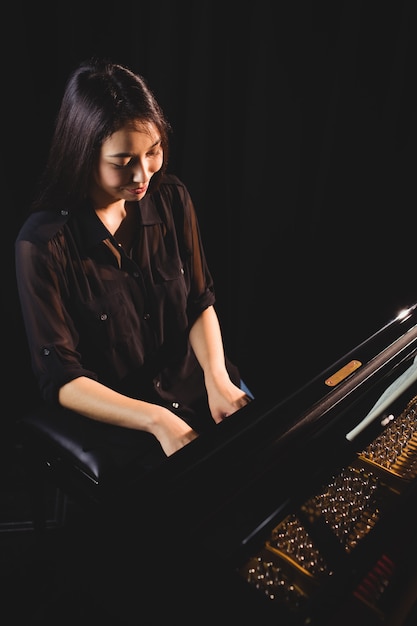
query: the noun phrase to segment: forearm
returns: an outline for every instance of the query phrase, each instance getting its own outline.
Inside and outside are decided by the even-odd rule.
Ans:
[[[159,405],[128,397],[113,390],[92,379],[85,377],[79,377],[64,385],[59,392],[59,402],[64,407],[92,419],[122,427],[145,431],[155,436],[160,443],[165,453],[169,455],[184,446],[197,436],[187,423],[164,407]]]
[[[192,327],[190,333],[190,342],[197,359],[204,372],[205,378],[215,378],[228,376],[225,363],[225,358],[223,342],[218,317],[212,305],[203,311]]]
[[[95,420],[109,423],[124,427],[137,429],[151,432],[152,426],[152,409],[154,405],[132,398],[123,395],[111,389],[92,379],[84,377],[79,377],[64,385],[59,392],[59,401],[62,406]]]
[[[227,370],[224,349],[219,322],[214,307],[209,307],[197,319],[190,332],[190,342],[198,361],[203,370],[209,405],[213,419],[217,423],[247,404],[251,400],[242,390],[231,381]]]

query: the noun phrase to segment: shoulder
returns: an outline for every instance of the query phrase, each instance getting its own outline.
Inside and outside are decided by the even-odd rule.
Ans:
[[[176,194],[182,197],[190,197],[190,195],[187,187],[183,181],[179,179],[176,175],[172,174],[165,174],[162,179],[159,188],[161,194],[167,193],[172,195]]]
[[[16,242],[23,241],[28,241],[35,244],[43,244],[51,240],[65,224],[69,220],[69,215],[67,211],[58,212],[46,211],[39,211],[29,215],[23,224],[17,236]]]
[[[171,208],[178,208],[182,207],[182,209],[187,211],[194,206],[193,205],[190,193],[185,183],[173,174],[165,174],[163,177],[156,193],[161,199],[163,203],[171,205]]]
[[[170,187],[185,188],[185,184],[174,174],[171,174],[165,173],[161,180],[160,187]]]

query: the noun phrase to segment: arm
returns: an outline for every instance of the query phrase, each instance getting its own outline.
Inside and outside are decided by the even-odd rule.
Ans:
[[[226,368],[223,344],[219,322],[214,307],[210,306],[202,312],[192,327],[190,333],[190,342],[196,356],[204,372],[205,383],[208,396],[208,402],[214,421],[218,423],[248,403],[250,399],[245,393],[231,381]]]
[[[156,437],[165,453],[169,456],[197,437],[197,433],[191,429],[188,424],[167,409],[161,406],[122,395],[94,380],[86,377],[78,377],[62,386],[59,391],[59,401],[62,406],[92,419],[124,427],[141,430],[152,434]]]

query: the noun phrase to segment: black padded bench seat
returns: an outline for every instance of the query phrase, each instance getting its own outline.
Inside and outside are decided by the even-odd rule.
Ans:
[[[46,524],[46,515],[44,498],[45,485],[48,481],[70,497],[87,504],[96,505],[104,502],[124,489],[128,490],[129,484],[138,481],[165,458],[159,445],[149,434],[149,445],[140,447],[125,445],[113,441],[108,443],[103,435],[103,426],[116,434],[120,434],[118,427],[100,424],[69,411],[41,406],[27,413],[20,418],[17,425],[23,449],[23,459],[27,472],[33,503],[34,525],[41,527]],[[94,440],[94,431],[100,432],[99,445]],[[133,439],[137,433],[125,430],[123,434],[131,434]]]

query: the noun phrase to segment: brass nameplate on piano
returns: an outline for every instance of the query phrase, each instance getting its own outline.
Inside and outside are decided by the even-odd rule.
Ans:
[[[329,386],[335,386],[341,382],[362,365],[361,361],[355,360],[350,361],[350,362],[340,369],[330,377],[325,380],[325,384]]]

